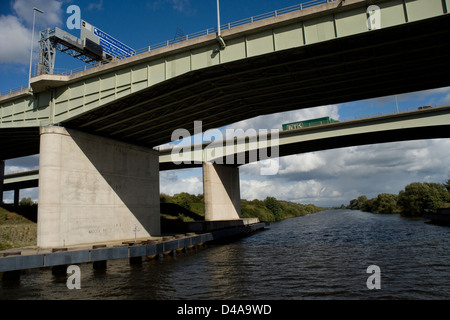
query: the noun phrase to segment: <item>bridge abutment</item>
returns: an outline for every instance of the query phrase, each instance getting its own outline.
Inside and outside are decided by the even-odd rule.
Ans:
[[[159,189],[159,159],[156,151],[60,127],[43,127],[40,132],[40,141],[38,231],[37,239],[39,248],[73,245],[138,238],[146,238],[160,234]]]
[[[203,163],[203,181],[205,208],[205,221],[237,220],[241,218],[240,190],[239,169],[238,167],[209,163]]]

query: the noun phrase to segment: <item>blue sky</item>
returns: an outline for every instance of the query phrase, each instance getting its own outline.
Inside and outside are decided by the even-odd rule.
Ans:
[[[444,182],[450,177],[450,169],[446,160],[450,155],[450,142],[446,140],[428,140],[349,148],[311,153],[283,158],[280,162],[280,174],[270,178],[258,176],[258,164],[241,167],[241,197],[248,199],[263,199],[268,196],[305,203],[314,203],[320,205],[333,205],[348,204],[349,200],[363,194],[371,197],[383,192],[398,193],[406,184],[416,181]],[[36,15],[36,32],[43,29],[56,26],[78,37],[80,30],[68,30],[66,22],[71,15],[65,12],[70,5],[78,5],[81,11],[81,18],[135,49],[139,49],[173,39],[179,31],[189,34],[217,26],[216,0],[147,0],[127,1],[105,0],[0,0],[0,7],[0,86],[0,93],[27,84],[28,79],[33,6],[42,9],[45,13]],[[450,104],[450,88],[436,88],[438,89],[328,106],[322,106],[309,110],[303,110],[246,120],[233,126],[259,129],[262,125],[277,129],[282,123],[328,115],[344,120],[385,113],[414,109],[422,105],[441,106]],[[220,0],[221,24],[228,23],[301,3],[301,0]],[[185,191],[193,193],[202,193],[201,170],[182,170],[161,173],[161,191],[170,194]],[[7,161],[6,173],[38,167],[38,157]],[[85,64],[58,51],[56,58],[56,69],[60,71],[74,69]],[[22,195],[37,199],[37,190],[23,190]],[[37,62],[37,41],[34,43],[33,63]],[[7,193],[4,200],[12,200],[12,193]]]

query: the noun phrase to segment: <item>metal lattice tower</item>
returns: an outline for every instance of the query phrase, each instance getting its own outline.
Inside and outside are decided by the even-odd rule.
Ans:
[[[51,40],[51,35],[55,33],[55,29],[47,29],[40,32],[39,49],[39,63],[37,72],[37,75],[46,74],[53,74],[55,64],[56,48],[54,44]]]
[[[39,54],[40,59],[36,75],[47,74],[54,74],[56,50],[60,51],[78,59],[86,63],[95,65],[99,61],[103,61],[103,49],[98,45],[94,44],[88,40],[84,41],[58,28],[47,29],[40,32],[39,49],[40,49]]]

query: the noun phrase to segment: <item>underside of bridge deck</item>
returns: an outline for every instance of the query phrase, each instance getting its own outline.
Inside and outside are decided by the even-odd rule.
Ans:
[[[170,142],[172,133],[178,127],[193,132],[194,120],[202,121],[203,130],[220,127],[239,121],[261,115],[331,104],[335,104],[403,93],[450,86],[448,74],[450,67],[450,42],[445,40],[450,38],[450,15],[446,14],[433,18],[409,23],[285,50],[193,71],[142,90],[60,124],[65,127],[141,146],[152,147]],[[0,129],[0,147],[2,158],[6,159],[39,153],[39,135],[38,128]]]
[[[204,130],[215,128],[260,115],[292,110],[353,101],[448,86],[450,82],[448,75],[450,68],[450,42],[444,40],[450,38],[450,15],[445,15],[435,18],[416,22],[296,48],[198,70],[151,87],[100,109],[67,122],[64,126],[148,147],[170,142],[173,130],[183,128],[193,132],[194,120],[201,120]]]

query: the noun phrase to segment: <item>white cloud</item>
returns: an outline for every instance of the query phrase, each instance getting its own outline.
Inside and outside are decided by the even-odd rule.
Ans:
[[[169,4],[173,10],[174,10],[181,13],[189,14],[193,14],[197,11],[192,7],[190,0],[159,0],[151,2],[147,5],[154,10],[158,10],[163,6],[167,4]]]
[[[62,19],[64,14],[62,6],[62,1],[54,0],[15,0],[12,6],[18,17],[20,19],[31,29],[33,21],[33,6],[44,11],[44,14],[36,13],[36,28],[42,28],[53,27],[61,25],[63,23]]]
[[[397,99],[398,102],[407,101],[411,101],[415,102],[418,101],[425,100],[425,104],[436,106],[441,106],[446,104],[450,104],[450,87],[442,87],[444,88],[439,88],[407,93],[397,95],[381,97],[369,100],[375,102],[376,105],[380,106],[394,102]],[[447,95],[449,98],[446,103],[441,103],[446,100],[435,100],[436,95],[437,97],[443,95]],[[413,107],[415,108],[418,106],[414,104]]]
[[[15,63],[24,64],[29,63],[30,55],[31,32],[21,24],[18,18],[14,16],[0,16],[0,33],[0,43],[3,43],[0,47],[0,63]]]
[[[185,192],[192,194],[203,194],[203,182],[201,172],[197,169],[192,170],[187,168],[186,170],[172,171],[166,171],[160,172],[160,192],[170,195],[173,195],[178,193]]]
[[[332,190],[326,187],[320,182],[315,180],[299,181],[292,183],[284,183],[281,181],[273,181],[268,177],[265,181],[253,180],[245,180],[241,179],[240,187],[241,189],[241,198],[250,200],[255,199],[264,199],[268,196],[271,196],[281,200],[286,200],[304,203],[317,202],[317,200],[326,198],[333,194],[339,194],[337,190]]]
[[[5,161],[5,174],[17,173],[20,172],[38,169],[39,165],[39,155],[34,155],[32,156],[18,158]]]
[[[88,6],[88,10],[103,10],[103,0],[99,0],[99,2],[94,2],[89,4]]]
[[[241,197],[247,199],[263,199],[268,196],[273,196],[279,199],[307,203],[313,203],[324,206],[331,206],[343,204],[348,204],[350,200],[360,195],[366,195],[373,198],[380,193],[392,193],[396,194],[408,184],[415,181],[444,183],[450,176],[450,168],[448,164],[450,145],[450,139],[436,139],[389,143],[336,149],[297,155],[281,158],[279,174],[275,176],[258,176],[258,164],[243,165],[240,170],[241,186]]]
[[[282,130],[282,124],[287,123],[329,116],[334,119],[339,120],[339,107],[336,105],[328,105],[314,108],[302,109],[292,111],[261,116],[238,122],[226,127],[232,129],[243,129],[244,131],[250,128],[254,129],[257,131],[261,129],[277,129]]]
[[[15,0],[12,5],[15,15],[1,15],[0,18],[0,43],[3,43],[0,47],[0,64],[15,63],[24,65],[29,64],[32,27],[33,21],[33,7],[36,7],[44,11],[44,14],[36,13],[36,23],[33,47],[35,62],[37,58],[38,39],[39,31],[45,28],[59,26],[62,24],[62,18],[64,13],[62,9],[62,2],[55,0]]]
[[[325,160],[316,153],[308,153],[302,154],[283,158],[280,162],[280,167],[279,174],[289,174],[301,172],[307,172],[321,168],[327,165],[326,164]]]

